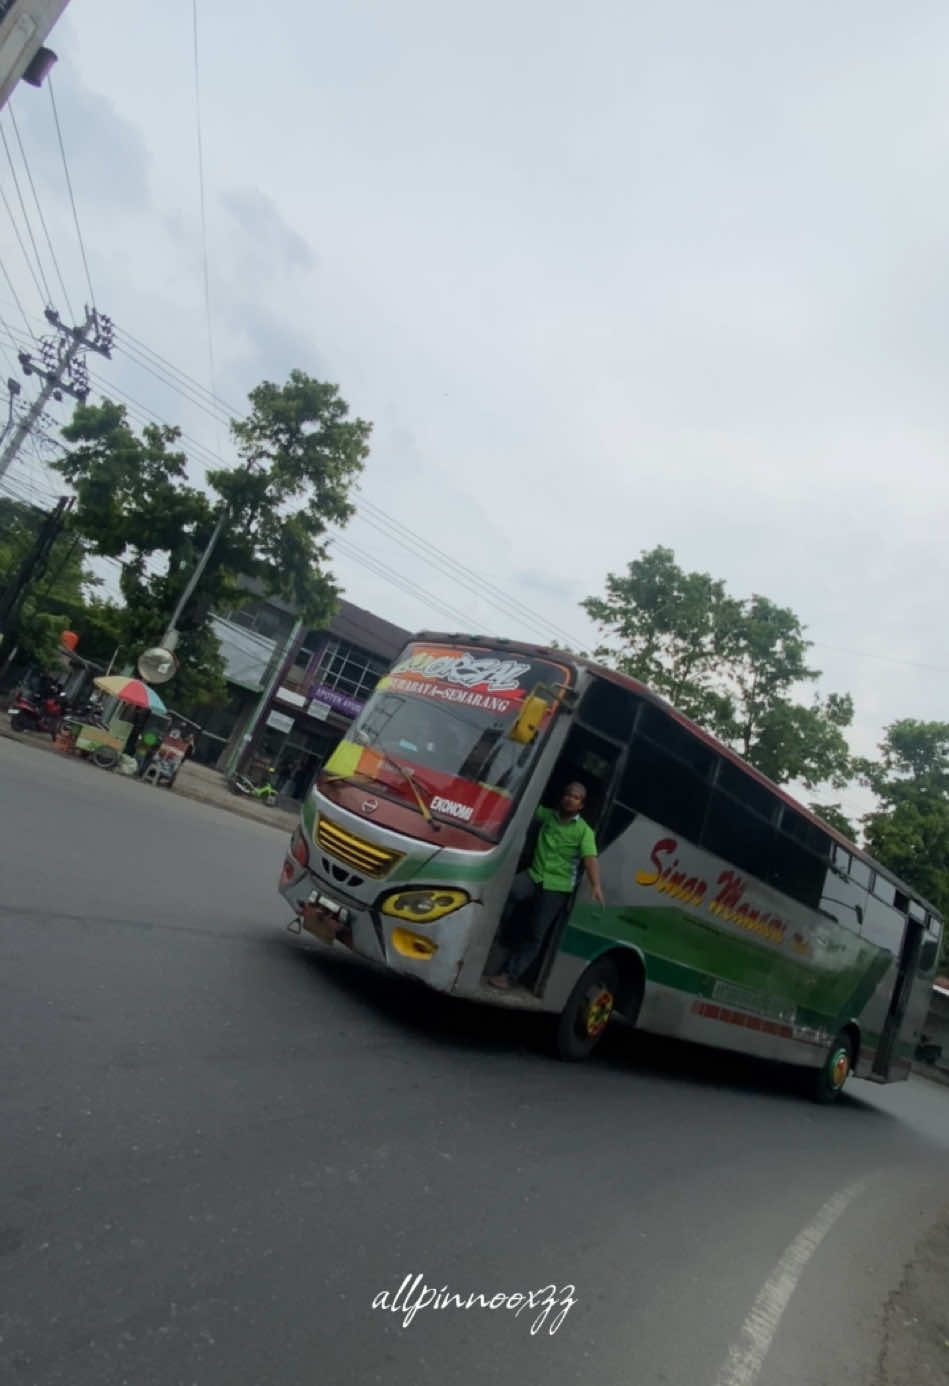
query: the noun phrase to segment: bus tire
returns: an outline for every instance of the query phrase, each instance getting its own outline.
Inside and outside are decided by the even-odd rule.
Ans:
[[[812,1094],[815,1101],[820,1104],[825,1105],[835,1102],[839,1097],[853,1068],[855,1047],[854,1036],[847,1030],[840,1032],[835,1038],[814,1077]]]
[[[615,964],[608,959],[601,959],[587,968],[576,984],[559,1018],[556,1033],[556,1053],[564,1061],[577,1061],[587,1058],[599,1041],[616,1006],[619,987],[619,975]]]

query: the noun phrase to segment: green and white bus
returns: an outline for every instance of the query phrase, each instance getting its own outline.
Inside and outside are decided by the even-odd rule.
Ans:
[[[407,646],[337,747],[305,802],[283,866],[279,889],[295,914],[290,926],[445,993],[493,1004],[543,1010],[557,1017],[557,1047],[565,1058],[581,1058],[592,1050],[612,1013],[619,1013],[645,1031],[810,1067],[819,1099],[833,1100],[850,1074],[880,1082],[907,1077],[926,1011],[939,949],[942,921],[924,899],[647,688],[604,667],[558,650],[490,638],[422,633]],[[587,786],[585,817],[596,830],[605,907],[581,884],[547,938],[540,963],[523,988],[501,993],[484,982],[499,966],[499,921],[515,872],[526,864],[538,805],[555,805],[571,780]]]

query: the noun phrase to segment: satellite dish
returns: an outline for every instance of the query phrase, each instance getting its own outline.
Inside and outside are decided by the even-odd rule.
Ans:
[[[140,654],[138,661],[138,669],[140,677],[145,681],[152,684],[159,684],[164,683],[171,679],[177,671],[178,663],[173,653],[161,647],[153,647]]]

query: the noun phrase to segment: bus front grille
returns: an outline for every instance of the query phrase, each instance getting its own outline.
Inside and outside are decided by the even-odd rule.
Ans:
[[[351,867],[372,878],[382,878],[402,859],[403,854],[374,844],[346,831],[325,816],[320,815],[316,833],[316,841],[320,849]]]

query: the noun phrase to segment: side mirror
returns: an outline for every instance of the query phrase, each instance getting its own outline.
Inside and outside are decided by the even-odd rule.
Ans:
[[[515,721],[508,734],[508,739],[518,744],[525,745],[530,744],[535,738],[550,708],[550,703],[542,697],[532,694],[527,697]]]

